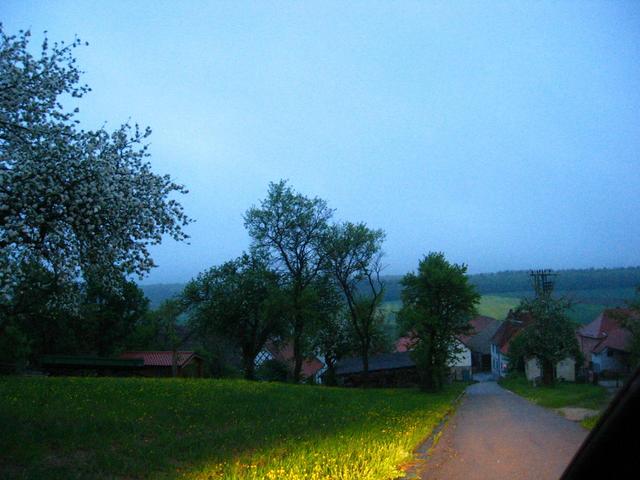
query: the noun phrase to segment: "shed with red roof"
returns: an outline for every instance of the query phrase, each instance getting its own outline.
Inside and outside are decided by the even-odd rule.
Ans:
[[[192,351],[129,351],[123,353],[120,357],[121,359],[136,360],[134,359],[142,360],[143,364],[139,368],[137,373],[144,376],[157,377],[169,377],[173,376],[173,366],[175,360],[176,375],[182,377],[203,377],[203,359],[196,352]]]

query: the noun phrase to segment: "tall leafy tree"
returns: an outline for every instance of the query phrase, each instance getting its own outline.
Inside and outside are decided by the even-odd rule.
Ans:
[[[568,317],[567,312],[571,305],[566,299],[555,299],[549,295],[538,295],[533,300],[523,299],[516,310],[516,315],[528,315],[531,320],[516,337],[513,341],[514,345],[512,350],[515,362],[524,359],[533,357],[537,358],[541,365],[543,385],[551,385],[554,381],[554,368],[557,362],[569,357],[579,360],[580,352],[576,336],[577,325]]]
[[[117,295],[112,289],[105,288],[98,282],[75,283],[64,287],[67,295],[70,288],[74,289],[72,295],[78,298],[77,308],[70,308],[63,303],[50,301],[54,297],[60,298],[62,287],[56,283],[51,272],[35,262],[26,267],[4,317],[8,330],[7,334],[18,339],[23,353],[27,351],[32,360],[43,354],[89,354],[108,355],[126,344],[128,338],[141,318],[147,313],[148,301],[135,283],[121,277]]]
[[[84,353],[87,342],[83,337],[84,327],[77,310],[67,308],[64,302],[51,302],[51,298],[60,298],[64,295],[70,295],[82,302],[82,286],[77,283],[67,285],[63,292],[60,285],[55,281],[54,274],[36,262],[32,262],[24,266],[23,274],[19,278],[14,287],[11,302],[6,304],[1,316],[0,337],[7,335],[24,339],[23,353],[27,352],[33,361],[41,354]],[[29,360],[26,358],[18,360]]]
[[[382,250],[384,231],[370,229],[363,223],[346,222],[330,226],[323,244],[327,269],[335,278],[344,296],[352,329],[357,338],[358,350],[362,358],[365,385],[368,381],[369,359],[374,337],[380,334],[380,316],[379,308],[384,296],[384,285],[380,278]]]
[[[403,306],[398,315],[402,328],[414,337],[415,347],[412,354],[418,368],[422,388],[429,391],[439,390],[444,384],[450,363],[459,354],[460,348],[456,337],[469,332],[469,318],[475,313],[475,309],[480,297],[466,275],[467,265],[447,262],[443,253],[430,253],[419,262],[417,273],[406,274],[402,281],[403,288],[402,293]]]
[[[283,302],[279,275],[270,269],[266,257],[254,252],[208,270],[187,284],[183,292],[182,297],[194,327],[202,333],[217,333],[223,335],[238,346],[242,352],[243,367],[245,378],[255,379],[255,359],[269,338],[282,333],[283,321]]]
[[[336,365],[342,358],[353,351],[353,346],[351,326],[349,318],[344,309],[340,309],[327,315],[323,324],[323,328],[318,329],[313,338],[315,352],[322,357],[326,366],[326,371],[324,375],[324,383],[331,386],[337,384],[336,373]]]
[[[333,213],[324,200],[317,198],[309,198],[293,190],[286,181],[282,180],[277,183],[270,183],[267,196],[259,205],[248,210],[244,216],[245,226],[253,240],[255,248],[267,251],[273,259],[273,266],[287,278],[291,312],[290,319],[295,364],[293,373],[294,381],[299,382],[304,353],[306,328],[305,301],[309,288],[321,272],[324,260],[321,247],[321,243],[328,227],[328,222]]]
[[[134,282],[123,279],[118,293],[114,293],[111,289],[105,289],[100,282],[87,282],[83,287],[83,301],[79,314],[82,319],[82,328],[88,351],[104,356],[113,354],[115,350],[123,346],[128,338],[133,332],[139,321],[147,314],[149,301],[145,297],[142,291]]]
[[[72,52],[81,42],[76,40],[69,44],[44,42],[37,56],[29,52],[29,31],[13,36],[6,34],[0,26],[0,308],[6,309],[26,269],[35,262],[52,274],[52,280],[60,285],[71,285],[78,280],[99,272],[95,277],[106,286],[118,289],[122,275],[145,274],[154,265],[148,250],[149,245],[158,244],[165,235],[181,241],[187,237],[182,228],[190,221],[172,195],[186,192],[185,188],[173,182],[169,176],[154,173],[148,161],[147,141],[151,130],[125,124],[110,132],[103,128],[94,131],[80,129],[74,116],[77,111],[63,108],[62,98],[79,98],[89,91],[88,87],[79,83],[80,73]]]

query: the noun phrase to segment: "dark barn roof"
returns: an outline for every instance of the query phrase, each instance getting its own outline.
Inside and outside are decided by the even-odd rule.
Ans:
[[[410,352],[407,351],[403,352],[399,352],[374,355],[369,358],[369,372],[375,371],[408,368],[415,367],[415,363],[410,356]],[[363,372],[363,363],[360,357],[341,360],[336,367],[336,374],[341,375]]]
[[[143,365],[143,361],[138,359],[120,359],[94,356],[70,355],[46,355],[39,358],[42,365],[84,368],[126,368],[139,367]]]
[[[491,354],[491,339],[501,324],[501,322],[491,317],[483,316],[476,316],[469,321],[472,328],[468,335],[462,335],[457,338],[472,351],[484,354]]]

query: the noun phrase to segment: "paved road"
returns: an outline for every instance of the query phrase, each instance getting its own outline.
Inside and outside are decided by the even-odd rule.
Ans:
[[[558,479],[585,437],[587,433],[579,424],[567,420],[553,412],[537,406],[502,388],[494,382],[475,383],[469,387],[456,412],[444,429],[441,437],[420,473],[422,479],[470,480],[475,479]]]

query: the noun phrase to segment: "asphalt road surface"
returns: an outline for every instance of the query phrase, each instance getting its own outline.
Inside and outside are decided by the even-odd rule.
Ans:
[[[467,390],[456,412],[444,428],[439,441],[418,473],[421,479],[465,480],[476,479],[558,479],[588,433],[578,423],[572,422],[549,410],[539,407],[491,382],[472,384]]]

